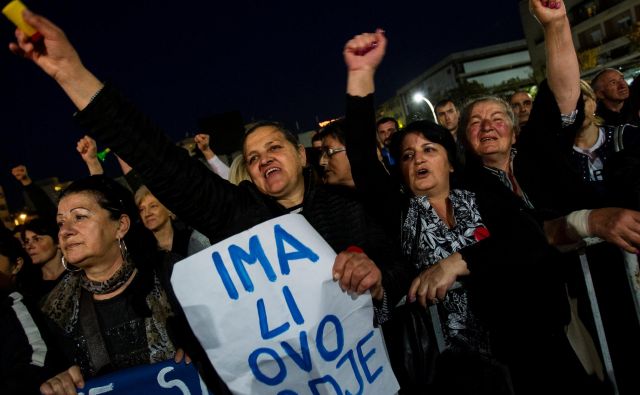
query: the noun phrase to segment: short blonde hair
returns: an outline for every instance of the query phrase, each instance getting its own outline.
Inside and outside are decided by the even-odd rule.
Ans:
[[[587,97],[597,103],[597,97],[591,85],[587,81],[580,79],[580,89],[582,95]],[[587,115],[585,111],[585,117],[591,119],[594,125],[598,126],[602,126],[605,120],[595,114],[588,114]]]
[[[229,172],[229,181],[237,186],[241,182],[245,180],[252,181],[246,167],[245,160],[243,155],[239,155],[234,158],[231,164]]]
[[[142,201],[146,196],[151,195],[152,195],[151,191],[144,185],[141,185],[136,191],[134,195],[134,199],[137,206],[139,207]]]

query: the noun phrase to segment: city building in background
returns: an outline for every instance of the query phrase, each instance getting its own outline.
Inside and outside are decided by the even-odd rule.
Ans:
[[[377,117],[389,116],[399,120],[400,126],[417,119],[431,119],[435,120],[430,107],[441,99],[450,98],[460,104],[470,97],[485,94],[505,94],[531,86],[535,83],[526,40],[519,40],[450,54],[398,90],[396,95],[380,105],[377,111]]]
[[[640,16],[640,0],[566,0],[565,5],[572,28],[574,44],[576,48],[581,67],[582,77],[588,80],[603,68],[618,68],[629,79],[633,78],[640,70],[638,66],[640,59],[640,25],[638,24]],[[538,23],[530,14],[527,0],[520,0],[520,10],[523,28],[531,57],[531,61],[536,81],[540,82],[545,77],[545,60],[543,32]]]

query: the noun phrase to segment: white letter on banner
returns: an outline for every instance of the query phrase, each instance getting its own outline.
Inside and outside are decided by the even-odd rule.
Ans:
[[[114,387],[113,383],[110,384],[105,386],[96,387],[89,390],[88,394],[91,395],[99,395],[104,393],[111,392],[113,391]],[[82,392],[78,392],[78,395],[84,395],[84,393]]]
[[[164,376],[169,372],[173,371],[174,367],[166,367],[161,369],[157,376],[157,380],[160,387],[167,389],[177,387],[181,391],[183,395],[191,395],[189,389],[183,381],[177,379],[171,380],[167,382]]]

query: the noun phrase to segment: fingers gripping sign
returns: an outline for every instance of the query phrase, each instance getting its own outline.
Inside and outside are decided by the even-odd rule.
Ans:
[[[76,388],[84,388],[84,380],[80,369],[76,364],[67,370],[59,374],[48,380],[40,386],[41,393],[45,395],[77,395]]]
[[[192,361],[188,354],[181,348],[178,348],[174,356],[174,361],[177,363],[181,363],[184,358],[186,364],[190,364]]]
[[[374,299],[379,300],[383,298],[382,277],[381,272],[372,260],[360,249],[356,247],[352,247],[338,254],[335,260],[333,268],[333,279],[338,282],[343,291],[361,294],[369,290]]]

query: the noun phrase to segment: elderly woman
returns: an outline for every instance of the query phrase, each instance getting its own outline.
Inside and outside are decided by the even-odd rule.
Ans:
[[[148,187],[172,211],[187,223],[207,236],[212,242],[219,241],[267,220],[288,213],[301,213],[338,254],[333,267],[334,275],[344,290],[360,293],[370,290],[374,299],[381,300],[384,292],[391,301],[399,300],[410,278],[404,273],[404,265],[396,265],[398,259],[384,232],[367,217],[360,203],[346,196],[343,190],[318,187],[307,176],[305,150],[294,135],[281,125],[273,122],[258,123],[245,133],[243,145],[243,156],[252,182],[244,181],[237,186],[219,177],[188,157],[187,153],[174,145],[143,115],[108,85],[104,85],[83,66],[76,52],[60,29],[44,18],[25,11],[24,18],[43,35],[43,40],[35,47],[20,30],[16,31],[17,43],[10,44],[10,48],[16,53],[32,60],[57,81],[80,111],[77,118],[85,129],[134,167],[144,178]],[[345,251],[354,244],[360,250]],[[386,272],[383,279],[381,269]]]
[[[92,176],[73,183],[62,192],[58,207],[59,238],[65,267],[69,272],[45,299],[42,309],[58,342],[66,354],[70,368],[43,383],[40,390],[46,394],[69,393],[77,386],[81,386],[85,379],[111,371],[138,365],[163,361],[174,356],[176,351],[167,331],[167,320],[173,315],[166,294],[154,269],[162,258],[157,252],[154,238],[142,225],[130,193],[118,183],[104,176]]]

